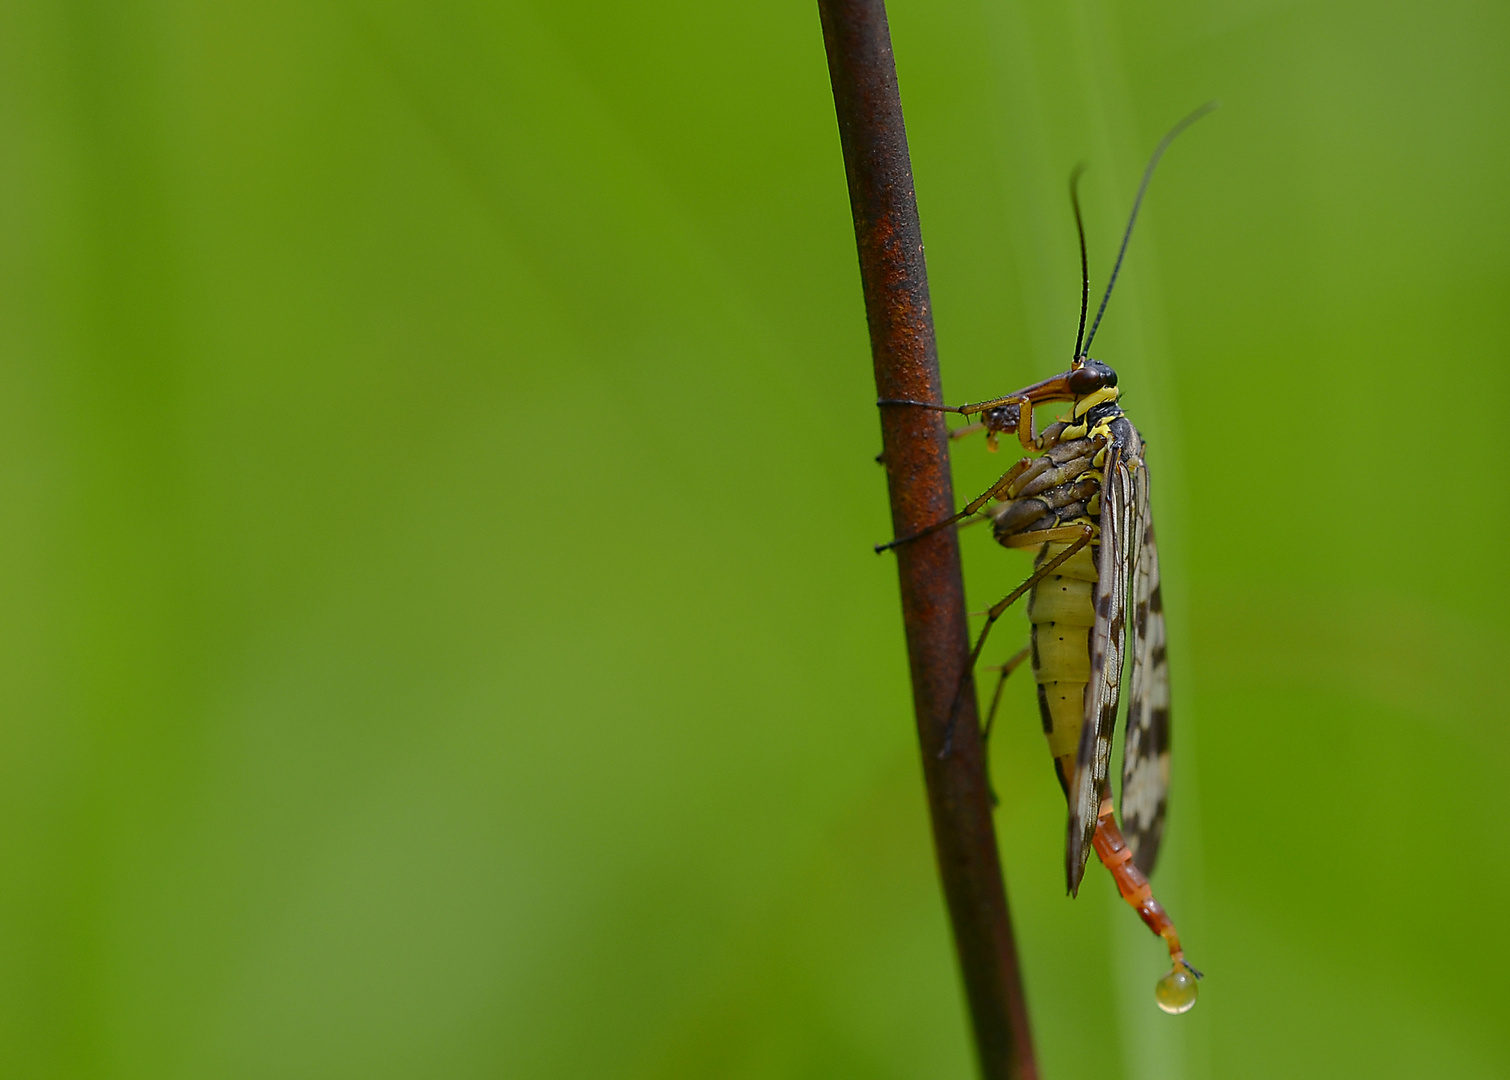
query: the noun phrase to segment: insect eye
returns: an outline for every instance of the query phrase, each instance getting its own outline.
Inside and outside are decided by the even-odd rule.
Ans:
[[[1087,365],[1071,372],[1068,379],[1068,387],[1078,396],[1085,396],[1103,387],[1107,381],[1106,373],[1102,370]]]

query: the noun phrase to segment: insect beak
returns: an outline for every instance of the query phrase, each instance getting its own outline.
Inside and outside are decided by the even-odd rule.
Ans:
[[[1069,381],[1072,371],[1066,371],[1025,388],[1020,395],[1035,404],[1050,402],[1065,402],[1075,400],[1077,396],[1070,386]]]

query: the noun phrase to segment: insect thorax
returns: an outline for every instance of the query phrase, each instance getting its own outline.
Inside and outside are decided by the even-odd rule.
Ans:
[[[1052,424],[1039,439],[1045,453],[1031,463],[1003,493],[1007,497],[992,510],[995,538],[1005,546],[1016,547],[1032,541],[1025,535],[1059,527],[1082,524],[1098,527],[1106,450],[1112,444],[1126,446],[1137,441],[1137,435],[1117,404],[1118,390],[1110,385],[1075,401],[1069,419]]]

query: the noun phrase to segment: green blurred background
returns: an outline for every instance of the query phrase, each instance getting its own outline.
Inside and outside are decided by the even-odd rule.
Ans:
[[[9,0],[0,13],[0,1068],[15,1077],[967,1077],[972,1059],[927,833],[891,561],[868,550],[890,533],[854,244],[817,14],[812,4]],[[1149,439],[1174,656],[1176,782],[1160,889],[1206,979],[1199,1009],[1175,1020],[1153,1008],[1161,950],[1094,870],[1078,902],[1061,895],[1062,811],[1026,678],[1009,688],[995,759],[1005,863],[1045,1077],[1507,1076],[1510,861],[1494,851],[1510,763],[1504,447],[1510,340],[1510,9],[1502,4],[1252,0],[1144,4],[896,1],[892,14],[948,400],[984,398],[1062,369],[1072,346],[1079,270],[1064,179],[1083,159],[1094,280],[1103,283],[1144,158],[1166,126],[1208,97],[1226,104],[1176,144],[1153,188],[1096,353],[1121,371],[1128,409]],[[986,607],[1027,571],[980,529],[964,538],[971,606]],[[977,492],[1005,462],[971,441],[956,453],[959,494]],[[996,638],[1004,656],[1026,636],[1016,614]]]

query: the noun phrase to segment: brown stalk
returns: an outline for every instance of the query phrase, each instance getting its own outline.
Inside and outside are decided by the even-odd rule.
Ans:
[[[982,1075],[990,1079],[1036,1080],[1037,1072],[982,760],[974,682],[962,692],[952,738],[948,739],[951,707],[970,652],[961,566],[956,532],[947,528],[896,548],[917,726],[938,863],[964,983]],[[884,0],[818,0],[849,188],[879,398],[943,401],[919,222]],[[954,512],[944,419],[940,413],[911,406],[881,406],[882,439],[895,536],[909,536]]]

